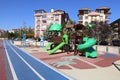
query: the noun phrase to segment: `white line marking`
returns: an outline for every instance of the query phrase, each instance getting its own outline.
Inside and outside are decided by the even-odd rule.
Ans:
[[[100,67],[96,65],[87,61],[83,60],[79,58],[76,58],[79,60],[84,62],[97,68],[98,68]]]
[[[45,80],[45,78],[40,75],[28,62],[17,53],[19,52],[17,52],[13,49],[9,43],[8,44],[12,50],[16,53],[25,64],[37,75],[40,79]]]
[[[9,56],[8,53],[8,52],[5,45],[5,40],[4,43],[3,42],[5,50],[8,61],[11,71],[13,76],[13,80],[18,80],[17,76],[14,69]]]

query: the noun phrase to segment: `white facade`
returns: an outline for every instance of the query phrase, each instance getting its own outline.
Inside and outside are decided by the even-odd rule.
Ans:
[[[83,23],[81,24],[90,23],[92,22],[90,21],[96,21],[100,22],[101,21],[105,22],[106,18],[105,20],[105,15],[104,14],[94,15],[84,14],[86,15],[81,16],[84,18],[82,19]]]
[[[110,13],[109,12],[109,8],[105,7],[101,7],[103,8],[96,9],[96,11],[93,11],[87,8],[80,9],[79,12],[78,16],[79,18],[79,23],[83,24],[84,25],[87,23],[95,22],[95,21],[99,22],[103,22],[107,23],[109,21],[108,17]]]

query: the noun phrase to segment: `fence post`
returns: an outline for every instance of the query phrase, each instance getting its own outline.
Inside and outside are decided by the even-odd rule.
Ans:
[[[108,46],[106,46],[106,52],[108,52]]]
[[[120,53],[120,46],[119,48],[119,55]]]

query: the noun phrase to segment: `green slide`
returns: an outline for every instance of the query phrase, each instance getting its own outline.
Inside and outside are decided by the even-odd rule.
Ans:
[[[53,49],[49,51],[48,52],[49,55],[55,52],[63,46],[65,45],[65,42],[61,42],[60,44]]]
[[[94,57],[92,58],[97,57],[97,53],[95,49],[92,48],[92,45],[93,47],[96,43],[96,40],[93,38],[84,37],[83,39],[84,43],[77,46],[77,50],[84,52],[85,52],[86,57],[88,58],[89,57]]]
[[[50,42],[47,46],[46,44],[45,50],[49,50],[48,49],[53,43],[54,42]]]
[[[48,52],[49,55],[53,54],[55,52],[60,49],[60,48],[66,44],[68,44],[68,35],[66,34],[65,33],[62,37],[62,42],[57,46],[53,49],[49,51]]]

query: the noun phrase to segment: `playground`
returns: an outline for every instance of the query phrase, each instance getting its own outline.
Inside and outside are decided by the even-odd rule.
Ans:
[[[98,53],[97,58],[86,58],[85,56],[81,56],[77,55],[74,56],[74,52],[70,52],[68,55],[66,52],[61,52],[61,50],[58,50],[55,54],[51,55],[48,55],[48,52],[43,48],[34,48],[26,47],[28,48],[23,48],[19,47],[23,50],[27,52],[38,59],[39,59],[55,68],[66,75],[70,76],[71,77],[76,80],[104,80],[108,79],[111,80],[115,80],[113,79],[117,80],[119,79],[120,71],[120,64],[119,66],[120,60],[120,56],[119,52],[118,54],[103,52],[96,52]]]
[[[50,35],[51,42],[50,42],[46,44],[42,43],[44,42],[44,38],[42,36],[42,38],[39,44],[37,44],[41,47],[28,47],[24,45],[23,46],[19,46],[21,49],[29,53],[35,57],[39,59],[57,69],[60,71],[76,80],[107,80],[105,79],[112,80],[117,80],[119,79],[120,71],[120,56],[119,52],[117,53],[112,53],[104,51],[96,51],[95,47],[94,47],[96,43],[96,38],[95,40],[94,35],[91,30],[94,25],[86,25],[86,27],[80,24],[66,26],[65,30],[62,30],[62,26],[58,25],[59,24],[55,24],[50,27],[50,31],[51,37]],[[52,34],[54,31],[54,35]],[[86,34],[87,33],[89,34]]]

